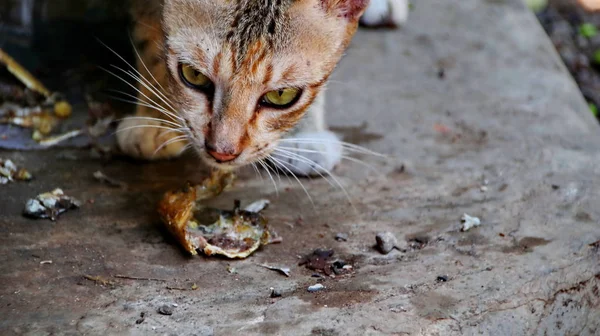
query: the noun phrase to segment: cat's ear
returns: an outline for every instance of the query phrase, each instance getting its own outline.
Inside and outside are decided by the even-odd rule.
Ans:
[[[346,18],[351,21],[357,21],[361,16],[366,9],[370,1],[368,0],[319,0],[326,11],[333,14],[337,16]]]

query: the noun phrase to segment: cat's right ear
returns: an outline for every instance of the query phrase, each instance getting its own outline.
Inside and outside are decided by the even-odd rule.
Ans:
[[[361,16],[364,12],[369,4],[370,0],[319,0],[323,8],[328,12],[339,17],[343,17],[351,21],[358,21]]]

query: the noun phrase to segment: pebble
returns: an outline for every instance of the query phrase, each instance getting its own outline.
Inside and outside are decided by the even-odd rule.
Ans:
[[[397,245],[398,243],[396,237],[390,232],[381,232],[376,235],[376,237],[377,247],[381,253],[386,254],[390,253]]]
[[[282,296],[282,294],[279,290],[273,289],[272,289],[270,297],[273,298],[278,298]]]
[[[438,276],[436,279],[437,282],[447,282],[449,278],[445,275],[440,275],[442,276]]]
[[[474,227],[480,226],[481,225],[481,221],[478,217],[473,217],[467,214],[463,214],[462,219],[461,217],[462,225],[461,231],[465,232],[469,230]]]
[[[167,304],[163,305],[158,309],[158,313],[162,315],[166,315],[169,316],[173,314],[173,307],[170,305],[165,305]]]
[[[320,284],[316,284],[308,287],[308,292],[317,292],[326,288],[324,285]]]
[[[342,233],[337,233],[335,237],[335,240],[338,241],[344,241],[344,242],[348,240],[348,234]]]

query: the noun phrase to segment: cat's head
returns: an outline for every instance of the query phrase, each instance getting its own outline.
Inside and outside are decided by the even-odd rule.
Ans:
[[[165,55],[169,73],[169,91],[179,113],[191,131],[192,144],[206,162],[214,166],[241,166],[265,157],[272,151],[278,139],[297,124],[322,88],[342,55],[357,28],[358,20],[369,0],[164,0],[163,28],[165,35]]]

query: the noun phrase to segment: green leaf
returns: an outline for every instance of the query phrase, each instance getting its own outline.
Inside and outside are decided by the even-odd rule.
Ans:
[[[579,26],[579,34],[587,38],[591,38],[597,35],[598,33],[598,29],[593,24],[589,23],[585,23]]]
[[[592,59],[594,63],[599,64],[600,64],[600,49],[596,50],[593,54]]]
[[[589,107],[593,115],[597,118],[599,117],[599,111],[597,106],[593,103],[589,103]]]

